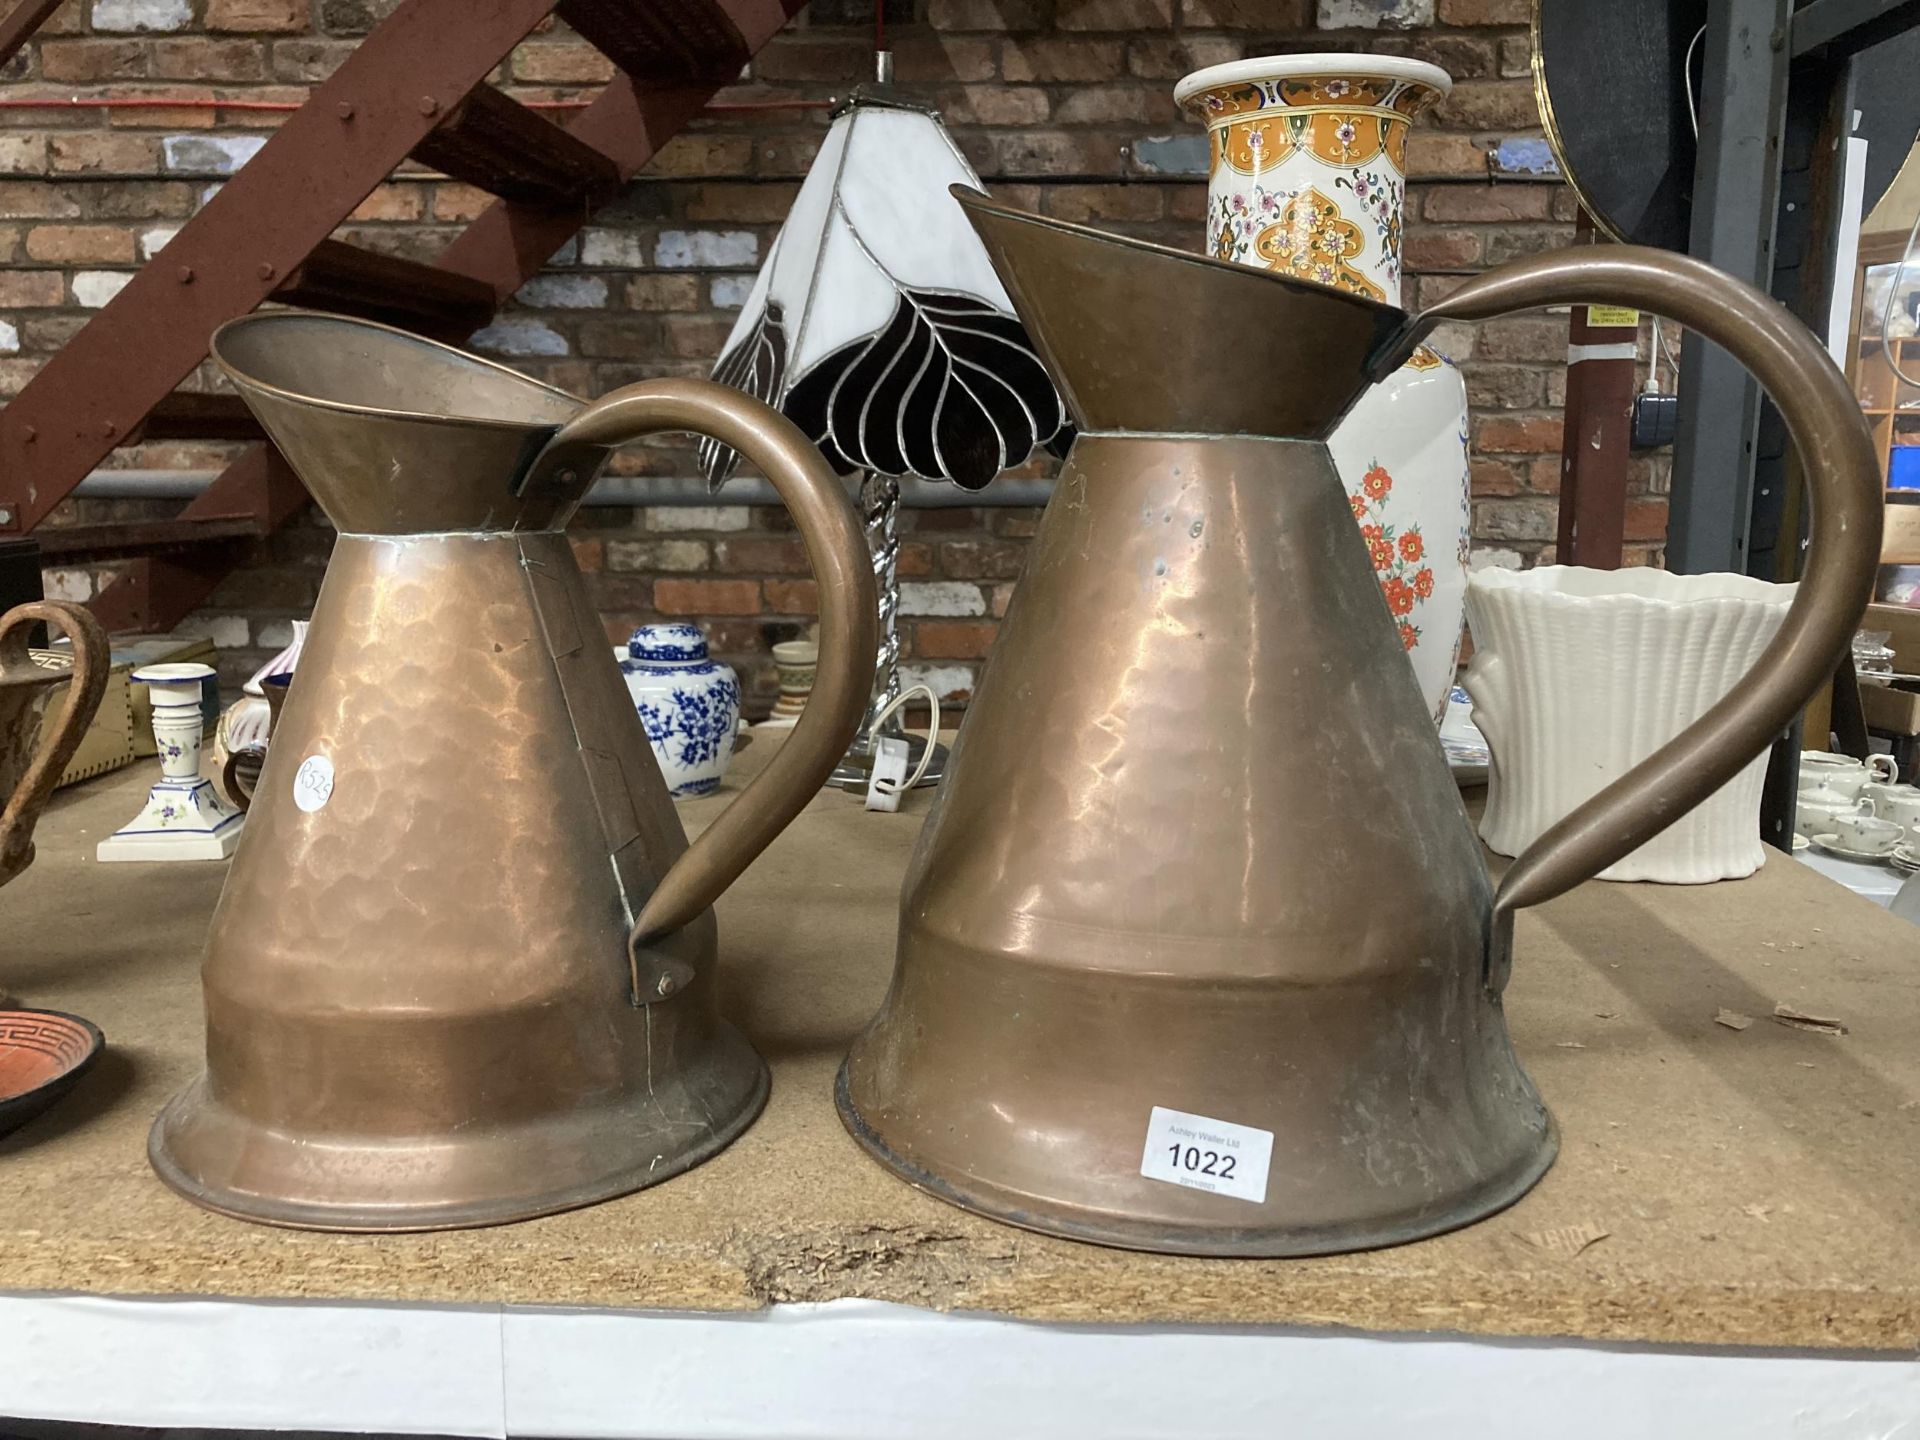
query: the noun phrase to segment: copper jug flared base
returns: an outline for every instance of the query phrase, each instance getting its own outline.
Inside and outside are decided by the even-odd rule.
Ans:
[[[1208,1221],[1192,1224],[1144,1219],[1120,1209],[1070,1206],[1051,1197],[1013,1190],[981,1177],[936,1174],[892,1151],[881,1136],[868,1126],[850,1097],[848,1069],[844,1063],[836,1076],[835,1103],[849,1134],[875,1159],[913,1187],[961,1209],[1021,1229],[1065,1239],[1142,1252],[1217,1258],[1299,1258],[1383,1248],[1438,1236],[1497,1214],[1525,1196],[1553,1164],[1558,1152],[1558,1134],[1549,1117],[1536,1146],[1515,1156],[1509,1168],[1484,1178],[1474,1189],[1455,1194],[1442,1209],[1418,1208],[1361,1222],[1314,1225],[1235,1226]]]
[[[217,1102],[204,1075],[166,1105],[152,1128],[147,1153],[159,1179],[195,1204],[235,1218],[284,1227],[346,1232],[427,1231],[503,1224],[574,1209],[635,1192],[690,1169],[724,1148],[759,1116],[770,1089],[767,1067],[738,1032],[723,1023],[715,1026],[707,1053],[655,1079],[651,1091],[617,1093],[560,1117],[542,1113],[519,1125],[492,1124],[474,1133],[370,1137],[297,1134],[266,1129]]]

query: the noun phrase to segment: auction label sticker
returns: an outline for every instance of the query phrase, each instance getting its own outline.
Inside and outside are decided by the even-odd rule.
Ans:
[[[294,797],[297,807],[304,812],[311,813],[322,809],[328,802],[334,789],[335,775],[333,763],[325,755],[313,755],[304,760],[296,772],[294,783]]]
[[[1140,1173],[1144,1177],[1258,1203],[1265,1201],[1273,1138],[1272,1132],[1155,1105],[1151,1111]]]

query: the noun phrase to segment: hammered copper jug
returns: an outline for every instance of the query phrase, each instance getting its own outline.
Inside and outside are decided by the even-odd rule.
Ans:
[[[1456,1227],[1507,1206],[1538,1180],[1555,1155],[1555,1128],[1510,1045],[1501,1005],[1516,910],[1554,897],[1632,849],[1719,787],[1766,745],[1837,663],[1869,595],[1881,521],[1876,463],[1858,407],[1814,338],[1770,299],[1693,260],[1641,248],[1588,246],[1488,271],[1418,318],[1356,297],[962,198],[1080,427],[908,870],[891,992],[840,1073],[838,1103],[855,1138],[903,1177],[966,1208],[1052,1234],[1142,1249],[1213,1255],[1298,1255],[1392,1244]],[[1642,307],[1674,318],[1740,356],[1780,404],[1812,484],[1815,521],[1807,575],[1780,633],[1735,696],[1541,838],[1494,887],[1322,440],[1356,397],[1438,323],[1574,301]]]
[[[858,726],[876,649],[876,602],[864,541],[845,491],[798,429],[759,402],[703,380],[635,384],[590,404],[473,356],[380,325],[289,310],[240,318],[216,333],[213,353],[339,531],[290,694],[274,732],[203,959],[208,1067],[155,1121],[149,1155],[163,1180],[205,1207],[268,1223],[351,1230],[421,1229],[502,1222],[592,1202],[663,1180],[714,1153],[753,1120],[768,1090],[765,1064],[715,1009],[713,901],[815,794]],[[821,680],[788,742],[690,848],[562,528],[615,445],[674,429],[714,436],[758,463],[796,518],[821,594]]]

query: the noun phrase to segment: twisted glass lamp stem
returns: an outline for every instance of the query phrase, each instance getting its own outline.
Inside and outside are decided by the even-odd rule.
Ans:
[[[860,506],[878,594],[879,643],[871,698],[855,748],[865,749],[868,732],[876,716],[901,693],[898,671],[900,644],[897,619],[899,606],[898,561],[899,552],[898,525],[901,491],[897,478],[869,472],[863,476],[860,492]],[[889,735],[904,733],[897,711],[886,723],[882,732]]]

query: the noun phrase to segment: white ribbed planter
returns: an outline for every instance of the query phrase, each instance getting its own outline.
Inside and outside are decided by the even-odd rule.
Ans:
[[[1797,587],[1728,574],[1681,576],[1644,568],[1611,571],[1555,566],[1520,572],[1483,569],[1469,579],[1466,608],[1475,649],[1465,683],[1492,756],[1481,836],[1496,853],[1515,856],[1553,824],[1668,741],[1732,690],[1779,628]],[[1764,862],[1757,817],[1767,757],[1761,755],[1700,807],[1600,875],[1600,879],[1700,883],[1750,875]]]

